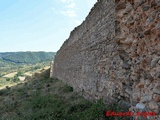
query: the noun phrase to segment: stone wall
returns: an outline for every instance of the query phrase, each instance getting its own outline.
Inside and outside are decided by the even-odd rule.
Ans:
[[[135,110],[141,106],[146,111],[156,111],[160,115],[160,0],[117,0],[116,3],[116,32],[117,50],[118,55],[117,60],[120,64],[116,64],[117,72],[114,73],[117,79],[121,81],[122,85],[120,96],[123,96],[128,99],[131,105],[130,110]]]
[[[79,26],[72,31],[69,38],[65,42],[57,53],[54,61],[54,65],[52,75],[57,78],[74,87],[75,90],[79,92],[84,96],[89,99],[103,99],[104,102],[111,102],[116,101],[123,105],[130,107],[130,110],[135,111],[139,109],[156,111],[159,115],[160,103],[160,0],[99,0],[92,9],[84,22]]]

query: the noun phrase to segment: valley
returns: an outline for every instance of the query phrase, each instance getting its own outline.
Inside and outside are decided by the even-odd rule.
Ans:
[[[50,61],[52,61],[55,53],[51,52],[8,52],[6,53],[0,53],[0,89],[2,89],[6,87],[7,86],[12,86],[18,83],[22,83],[23,82],[29,78],[30,78],[35,74],[40,73],[45,70],[50,68]],[[6,59],[7,57],[7,61]],[[11,59],[13,60],[10,60]]]

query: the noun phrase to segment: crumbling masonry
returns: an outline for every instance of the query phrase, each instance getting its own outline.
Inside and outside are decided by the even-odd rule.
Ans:
[[[76,91],[81,92],[86,98],[95,100],[99,99],[103,99],[104,102],[109,102],[116,101],[130,108],[130,110],[140,109],[154,111],[160,114],[160,0],[99,0],[97,2],[83,23],[72,31],[69,38],[64,43],[58,52],[54,61],[53,71],[50,76],[55,77],[72,86]]]

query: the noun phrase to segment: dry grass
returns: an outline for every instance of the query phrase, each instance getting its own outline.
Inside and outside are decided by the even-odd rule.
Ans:
[[[25,79],[25,77],[21,77],[23,76],[19,77],[17,77],[21,80],[19,81],[24,81]]]
[[[14,72],[7,74],[2,77],[6,78],[10,78],[14,77],[17,73],[18,72]]]
[[[23,73],[28,76],[32,76],[32,73],[30,72],[25,72],[27,73]]]

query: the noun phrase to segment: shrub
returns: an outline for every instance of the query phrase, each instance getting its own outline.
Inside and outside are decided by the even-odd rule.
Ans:
[[[10,78],[6,78],[6,81],[10,81]]]
[[[24,72],[20,71],[18,71],[17,76],[24,76]]]
[[[17,82],[20,81],[20,80],[16,74],[13,79],[13,82]]]
[[[69,92],[73,92],[73,87],[66,85],[63,87],[63,92],[68,93]]]
[[[5,91],[7,90],[3,89],[1,90],[0,91],[0,95],[3,95],[7,92]]]

